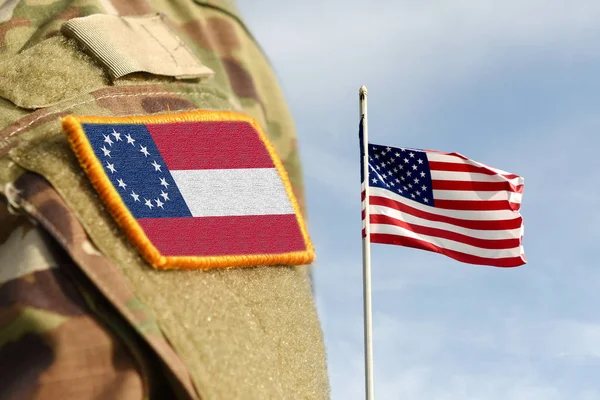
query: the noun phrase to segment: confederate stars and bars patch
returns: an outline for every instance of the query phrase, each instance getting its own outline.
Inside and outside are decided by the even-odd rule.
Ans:
[[[197,269],[268,265],[295,265],[311,263],[314,258],[314,251],[286,172],[273,147],[257,122],[248,116],[232,112],[195,111],[186,113],[135,117],[87,117],[69,116],[63,119],[63,126],[72,149],[101,199],[125,234],[149,263],[156,268],[180,268]]]

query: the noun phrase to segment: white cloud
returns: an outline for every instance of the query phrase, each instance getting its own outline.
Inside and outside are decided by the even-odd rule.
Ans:
[[[335,105],[333,96],[348,95],[354,103],[359,84],[374,85],[380,92],[391,84],[396,94],[394,101],[401,110],[413,112],[416,105],[437,94],[443,85],[455,86],[466,80],[471,80],[483,70],[494,66],[498,59],[511,58],[519,64],[519,58],[537,57],[541,52],[599,54],[592,46],[600,30],[600,3],[594,1],[538,0],[509,0],[500,2],[490,0],[390,1],[373,4],[361,1],[337,2],[323,2],[314,0],[300,3],[264,1],[240,3],[245,14],[249,16],[250,26],[282,75],[284,83],[294,94],[294,98],[312,102],[314,108]]]

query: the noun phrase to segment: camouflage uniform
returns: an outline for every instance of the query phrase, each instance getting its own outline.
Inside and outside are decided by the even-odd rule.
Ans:
[[[267,132],[286,168],[298,199],[303,209],[303,185],[292,119],[269,63],[244,24],[235,6],[226,0],[191,1],[147,0],[7,0],[0,8],[0,194],[0,352],[0,398],[121,399],[153,398],[252,399],[313,399],[329,397],[323,341],[313,301],[308,267],[266,267],[203,271],[158,271],[149,267],[123,235],[97,197],[71,151],[61,130],[60,118],[66,115],[148,115],[189,109],[238,110],[256,118]],[[61,34],[61,25],[71,19],[96,14],[142,15],[162,12],[173,30],[214,74],[213,79],[177,79],[140,72],[112,80],[102,66],[73,40]]]

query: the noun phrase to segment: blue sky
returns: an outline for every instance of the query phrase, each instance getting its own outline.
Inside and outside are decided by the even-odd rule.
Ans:
[[[369,2],[238,0],[244,16],[273,63],[296,120],[305,175],[310,233],[316,245],[318,261],[314,270],[316,298],[325,337],[333,399],[364,399],[360,195],[358,156],[358,89],[363,83],[369,88],[369,134],[372,143],[459,152],[473,159],[524,176],[525,184],[522,213],[525,221],[524,247],[529,264],[512,270],[462,264],[442,256],[408,248],[378,245],[372,247],[375,393],[378,399],[590,400],[600,398],[600,272],[596,254],[600,233],[598,154],[600,123],[600,46],[600,1],[584,0],[574,2],[554,0],[468,0],[380,1],[375,8]]]

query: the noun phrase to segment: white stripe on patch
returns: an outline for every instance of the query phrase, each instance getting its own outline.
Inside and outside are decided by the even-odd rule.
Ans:
[[[197,217],[220,216],[271,215],[276,214],[293,214],[294,210],[288,197],[281,179],[276,169],[272,168],[258,168],[254,169],[224,169],[202,170],[170,170],[171,174],[193,216]]]

